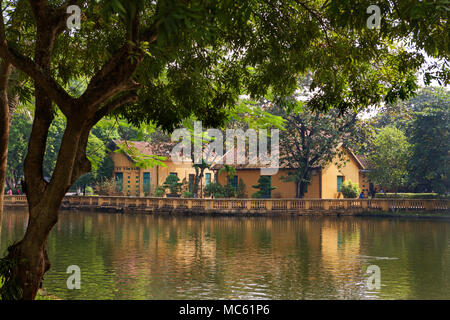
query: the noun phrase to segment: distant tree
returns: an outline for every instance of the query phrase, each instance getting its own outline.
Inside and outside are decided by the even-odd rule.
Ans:
[[[6,174],[6,179],[8,188],[13,188],[24,175],[24,169],[23,167],[28,145],[28,141],[32,126],[31,118],[27,115],[18,113],[13,116],[10,128],[10,132],[8,146],[8,158]]]
[[[413,128],[413,123],[415,119],[415,113],[420,112],[429,107],[444,104],[448,105],[450,98],[450,91],[441,87],[423,87],[418,90],[414,96],[409,98],[409,99],[397,101],[394,103],[389,103],[377,109],[377,114],[371,119],[370,124],[376,128],[382,128],[388,126],[394,126],[404,132],[407,137],[409,137]]]
[[[398,102],[394,104],[388,104],[381,108],[375,116],[367,121],[368,134],[366,140],[369,150],[370,146],[371,129],[380,129],[389,126],[395,127],[404,133],[408,141],[412,146],[412,153],[408,166],[409,180],[407,188],[411,191],[420,192],[432,190],[444,194],[449,188],[448,174],[449,170],[449,156],[448,152],[450,140],[448,136],[449,127],[450,91],[444,88],[434,87],[426,87],[419,90],[415,96],[407,100]]]
[[[408,169],[407,165],[411,155],[411,147],[402,131],[394,127],[385,127],[380,130],[373,140],[371,150],[368,156],[371,169],[369,173],[369,179],[375,184],[380,186],[385,189],[389,189],[397,192],[399,188],[405,186],[408,181]]]
[[[412,153],[408,166],[411,184],[415,187],[415,192],[437,192],[443,194],[450,190],[450,136],[449,132],[450,124],[450,106],[449,99],[446,101],[440,101],[442,103],[429,105],[420,112],[415,113],[411,128],[409,140],[412,145]]]

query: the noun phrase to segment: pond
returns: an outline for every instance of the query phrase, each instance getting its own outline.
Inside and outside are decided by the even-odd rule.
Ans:
[[[48,249],[52,267],[45,277],[44,286],[49,293],[64,299],[450,299],[450,220],[337,217],[201,217],[136,215],[84,212],[62,212],[58,223],[52,231],[48,241]],[[0,225],[0,249],[3,256],[8,245],[21,238],[27,225],[27,212],[18,210],[4,212]],[[66,270],[73,265],[79,266],[81,273],[81,289],[68,290],[66,282],[70,276]],[[379,269],[379,288],[374,280],[376,273],[366,273],[369,265]]]

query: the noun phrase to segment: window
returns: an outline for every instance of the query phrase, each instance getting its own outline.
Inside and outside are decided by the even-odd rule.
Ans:
[[[171,175],[177,176],[177,173],[175,172],[170,172],[170,176]]]
[[[205,176],[205,186],[207,186],[211,184],[211,175],[210,173],[206,173]]]
[[[238,186],[238,177],[236,174],[230,181],[231,186],[236,190],[237,190]]]
[[[143,185],[144,190],[144,194],[149,193],[150,191],[150,173],[148,172],[144,172],[143,176],[144,182],[144,187]]]
[[[265,176],[268,178],[266,178],[268,182],[267,187],[267,189],[264,195],[263,194],[263,198],[271,198],[271,176]]]
[[[341,187],[344,180],[344,176],[337,176],[337,192],[341,192]]]
[[[193,192],[193,191],[195,176],[194,174],[189,174],[189,192]]]
[[[115,173],[115,177],[116,191],[118,192],[122,192],[123,190],[123,174],[124,173],[118,172]]]

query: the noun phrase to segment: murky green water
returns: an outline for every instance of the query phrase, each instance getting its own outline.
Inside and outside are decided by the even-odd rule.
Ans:
[[[450,299],[450,222],[439,220],[302,217],[291,218],[157,217],[145,215],[128,215],[79,212],[75,213],[62,212],[59,222],[50,235],[48,245],[52,268],[45,278],[44,285],[50,293],[65,299]],[[25,211],[4,212],[1,223],[0,248],[3,254],[7,246],[20,237],[26,228],[27,218]],[[81,290],[68,290],[66,283],[69,276],[66,272],[69,265],[78,265],[81,269]],[[381,289],[370,289],[367,284],[369,275],[366,271],[369,265],[377,265],[381,272]]]

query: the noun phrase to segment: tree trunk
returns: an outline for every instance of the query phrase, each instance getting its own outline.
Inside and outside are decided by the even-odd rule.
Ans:
[[[195,194],[198,198],[202,198],[202,194],[201,193],[202,191],[199,185],[203,178],[204,174],[204,172],[206,168],[200,168],[198,171],[197,167],[195,170],[196,172],[195,176],[194,181],[193,195],[195,196]]]
[[[3,210],[4,190],[6,178],[7,161],[8,151],[8,143],[10,123],[10,119],[8,99],[8,84],[9,76],[12,70],[11,64],[6,62],[2,62],[0,66],[0,215],[2,215]]]
[[[19,290],[18,296],[9,298],[28,300],[34,299],[40,287],[43,276],[50,268],[50,263],[47,252],[46,246],[48,235],[51,229],[57,223],[57,213],[53,212],[50,207],[36,207],[30,211],[30,218],[24,238],[19,242],[8,248],[8,253],[7,258],[12,264],[12,272],[13,276],[9,283],[5,283],[5,286],[12,286]],[[43,220],[41,217],[45,217]]]
[[[304,198],[305,188],[305,182],[303,181],[301,181],[297,183],[297,198]]]
[[[75,122],[74,124],[69,121],[65,130],[57,162],[51,182],[45,185],[44,192],[38,188],[29,188],[27,195],[29,207],[29,220],[26,233],[22,240],[9,248],[7,258],[13,265],[11,271],[13,275],[12,279],[8,286],[15,286],[22,292],[18,298],[26,300],[34,299],[40,286],[43,275],[51,268],[46,249],[47,238],[51,230],[58,220],[59,207],[66,192],[77,178],[90,170],[90,163],[86,157],[85,151],[90,129],[87,121],[85,122]],[[34,171],[30,170],[26,161],[27,180],[39,179]],[[45,133],[36,131],[36,136]]]

